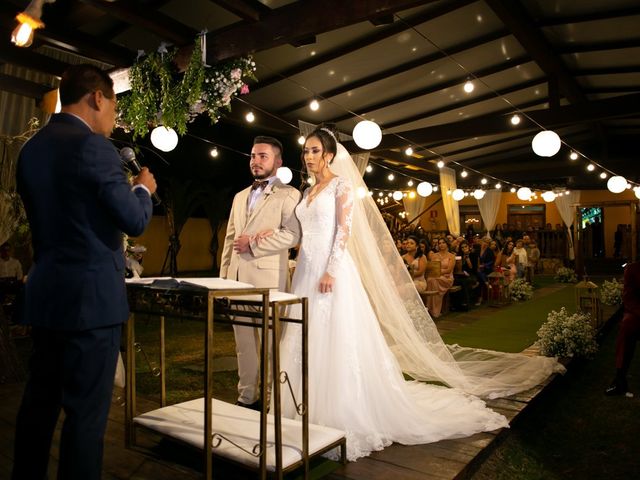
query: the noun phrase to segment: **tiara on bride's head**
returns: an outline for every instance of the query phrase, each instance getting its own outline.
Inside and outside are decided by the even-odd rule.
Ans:
[[[325,127],[322,127],[319,129],[327,133],[333,138],[336,143],[338,143],[338,141],[335,134],[329,129]]]

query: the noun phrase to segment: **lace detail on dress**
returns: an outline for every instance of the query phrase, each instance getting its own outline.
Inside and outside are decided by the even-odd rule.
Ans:
[[[333,277],[335,276],[345,252],[351,232],[353,207],[353,192],[351,186],[343,179],[338,176],[335,182],[335,208],[336,222],[334,239],[332,248],[327,267],[327,273]]]

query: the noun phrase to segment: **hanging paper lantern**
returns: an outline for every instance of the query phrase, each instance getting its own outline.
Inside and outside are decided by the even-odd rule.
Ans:
[[[635,187],[634,190],[635,195],[639,200],[640,198],[640,187]]]
[[[358,122],[358,123],[353,130],[352,135],[355,142],[360,148],[367,149],[372,149],[376,147],[380,144],[382,137],[382,132],[379,126],[374,122],[366,120]]]
[[[620,176],[613,176],[608,179],[607,186],[608,190],[613,193],[621,193],[626,189],[627,185],[627,181],[624,177]]]
[[[527,187],[521,187],[521,188],[517,190],[517,196],[520,200],[525,201],[529,201],[532,195],[532,194],[531,190]]]
[[[556,194],[552,191],[546,191],[542,194],[542,199],[543,197],[544,201],[549,203],[554,201],[556,197]]]
[[[532,140],[532,149],[538,156],[547,157],[551,157],[560,151],[561,143],[560,137],[554,132],[550,130],[546,130],[538,133]]]
[[[392,196],[394,200],[398,201],[402,200],[403,196],[403,193],[400,191],[395,191]]]
[[[482,199],[485,195],[486,192],[484,190],[480,189],[476,189],[473,193],[474,198],[478,200]]]
[[[465,195],[465,193],[462,189],[456,188],[452,193],[452,198],[457,201],[459,201],[463,199]]]
[[[427,197],[432,194],[433,190],[431,183],[427,182],[422,182],[417,185],[417,193],[422,197]]]
[[[174,150],[178,143],[178,136],[176,132],[171,128],[167,128],[163,126],[157,126],[152,132],[150,138],[152,145],[158,149],[164,152],[168,152]]]
[[[277,170],[276,175],[279,180],[284,184],[286,184],[290,183],[293,177],[292,171],[287,167],[279,167]]]

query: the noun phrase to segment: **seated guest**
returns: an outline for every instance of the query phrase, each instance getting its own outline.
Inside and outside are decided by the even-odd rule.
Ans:
[[[478,259],[477,254],[470,249],[470,245],[465,241],[460,244],[460,249],[462,265],[462,272],[454,275],[455,279],[453,283],[462,287],[462,298],[461,309],[466,311],[472,303],[476,302],[479,295],[479,288],[480,284],[477,278],[477,273]]]
[[[491,250],[490,245],[491,240],[486,237],[482,239],[481,244],[478,265],[478,278],[484,289],[488,282],[488,275],[493,272],[495,260],[495,253]],[[477,304],[481,303],[480,299]]]
[[[533,273],[534,272],[538,271],[538,265],[541,255],[541,253],[538,247],[536,242],[532,240],[530,243],[530,249],[528,253],[528,258],[529,266],[533,269]]]
[[[412,277],[415,286],[418,292],[422,293],[426,291],[427,283],[425,278],[425,274],[427,267],[427,261],[423,253],[418,244],[417,238],[413,236],[409,236],[405,242],[406,253],[402,257],[408,268],[409,272]]]
[[[509,282],[516,278],[517,273],[516,264],[516,258],[514,252],[514,241],[508,241],[500,253],[499,261],[496,261],[496,265],[500,267],[504,276],[506,281]]]
[[[517,278],[523,278],[525,273],[525,269],[528,264],[528,260],[527,253],[523,245],[523,241],[524,240],[520,239],[516,241],[514,252],[517,259],[516,266]]]
[[[422,252],[424,255],[428,255],[429,250],[429,243],[427,239],[423,238],[422,237],[419,241],[419,247]]]
[[[11,256],[11,248],[9,243],[6,242],[0,246],[0,278],[14,278],[17,280],[23,280],[23,271],[21,263],[16,259]]]
[[[427,277],[427,290],[432,291],[437,291],[438,295],[432,295],[427,298],[427,307],[430,313],[433,318],[438,318],[441,314],[443,298],[446,293],[453,284],[453,270],[455,266],[455,255],[449,252],[449,247],[445,239],[441,238],[438,242],[438,252],[431,255],[432,261],[440,261],[440,277]]]
[[[494,265],[497,265],[497,258],[500,253],[501,248],[499,244],[496,240],[491,240],[490,243],[489,247],[494,253]]]

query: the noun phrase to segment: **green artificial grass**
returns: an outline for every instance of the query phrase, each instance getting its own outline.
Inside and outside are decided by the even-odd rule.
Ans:
[[[574,284],[562,287],[558,291],[523,302],[515,303],[509,306],[500,308],[486,307],[493,311],[487,316],[444,335],[443,338],[446,344],[458,344],[462,346],[517,353],[531,346],[537,339],[537,331],[546,320],[549,312],[559,309],[564,306],[570,312],[575,312],[575,293]]]

